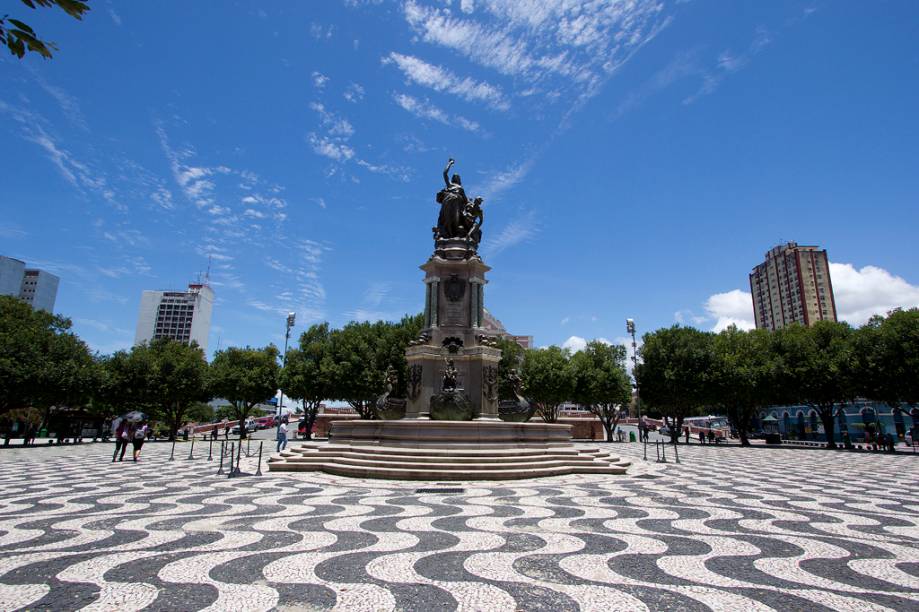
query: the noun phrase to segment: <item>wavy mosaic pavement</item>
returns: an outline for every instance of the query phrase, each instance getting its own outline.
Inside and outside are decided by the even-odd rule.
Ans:
[[[695,447],[681,451],[681,465],[637,462],[628,476],[585,475],[513,482],[444,484],[465,489],[462,493],[416,493],[418,487],[440,488],[435,484],[356,480],[320,474],[279,474],[233,479],[215,476],[217,462],[168,460],[168,446],[150,444],[141,463],[110,464],[108,447],[93,445],[56,449],[6,450],[0,453],[0,610],[269,610],[276,609],[407,610],[788,610],[919,610],[919,458],[812,451]],[[639,446],[623,444],[615,452],[638,459]],[[254,471],[253,460],[244,460],[244,470]]]

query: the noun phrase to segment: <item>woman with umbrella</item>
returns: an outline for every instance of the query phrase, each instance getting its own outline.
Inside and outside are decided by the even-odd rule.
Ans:
[[[141,450],[149,429],[146,423],[148,417],[144,413],[137,411],[132,411],[123,416],[122,419],[131,424],[130,431],[130,436],[133,447],[133,461],[137,462],[139,458]]]

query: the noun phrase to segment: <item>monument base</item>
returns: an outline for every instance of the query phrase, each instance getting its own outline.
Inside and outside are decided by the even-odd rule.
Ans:
[[[540,423],[510,423],[499,421],[445,421],[405,419],[396,421],[333,421],[328,443],[314,442],[291,448],[269,459],[269,470],[274,471],[319,471],[342,476],[404,480],[458,481],[481,480],[507,480],[575,474],[625,474],[629,463],[599,447],[577,448],[571,443],[571,426]]]

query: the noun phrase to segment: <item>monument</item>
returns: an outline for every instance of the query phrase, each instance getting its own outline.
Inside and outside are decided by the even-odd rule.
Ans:
[[[407,392],[404,398],[392,397],[399,378],[394,370],[387,371],[374,420],[339,420],[331,423],[328,443],[308,443],[273,456],[269,462],[271,471],[322,471],[343,475],[422,480],[462,480],[509,479],[578,473],[624,473],[628,464],[600,448],[578,449],[571,442],[571,425],[530,421],[533,414],[516,370],[509,372],[516,397],[499,402],[498,379],[501,352],[485,324],[485,287],[490,269],[478,254],[484,220],[483,197],[468,199],[459,174],[449,175],[455,163],[451,157],[443,171],[444,186],[434,198],[441,207],[433,231],[434,251],[420,268],[424,273],[424,329],[406,348]]]

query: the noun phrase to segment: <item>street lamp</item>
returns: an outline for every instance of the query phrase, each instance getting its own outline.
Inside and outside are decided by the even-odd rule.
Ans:
[[[640,395],[637,377],[635,374],[635,369],[637,366],[637,354],[636,331],[634,319],[628,318],[626,321],[627,333],[632,337],[632,346],[633,352],[632,356],[633,366],[633,377],[635,378],[636,394],[636,402],[637,414],[639,421],[641,420]]]
[[[283,364],[286,365],[286,360],[289,340],[292,327],[295,325],[295,313],[290,311],[287,315],[284,349],[282,360]],[[280,389],[280,397],[278,402],[277,417],[277,437],[280,433],[280,429],[284,394],[282,389]]]

